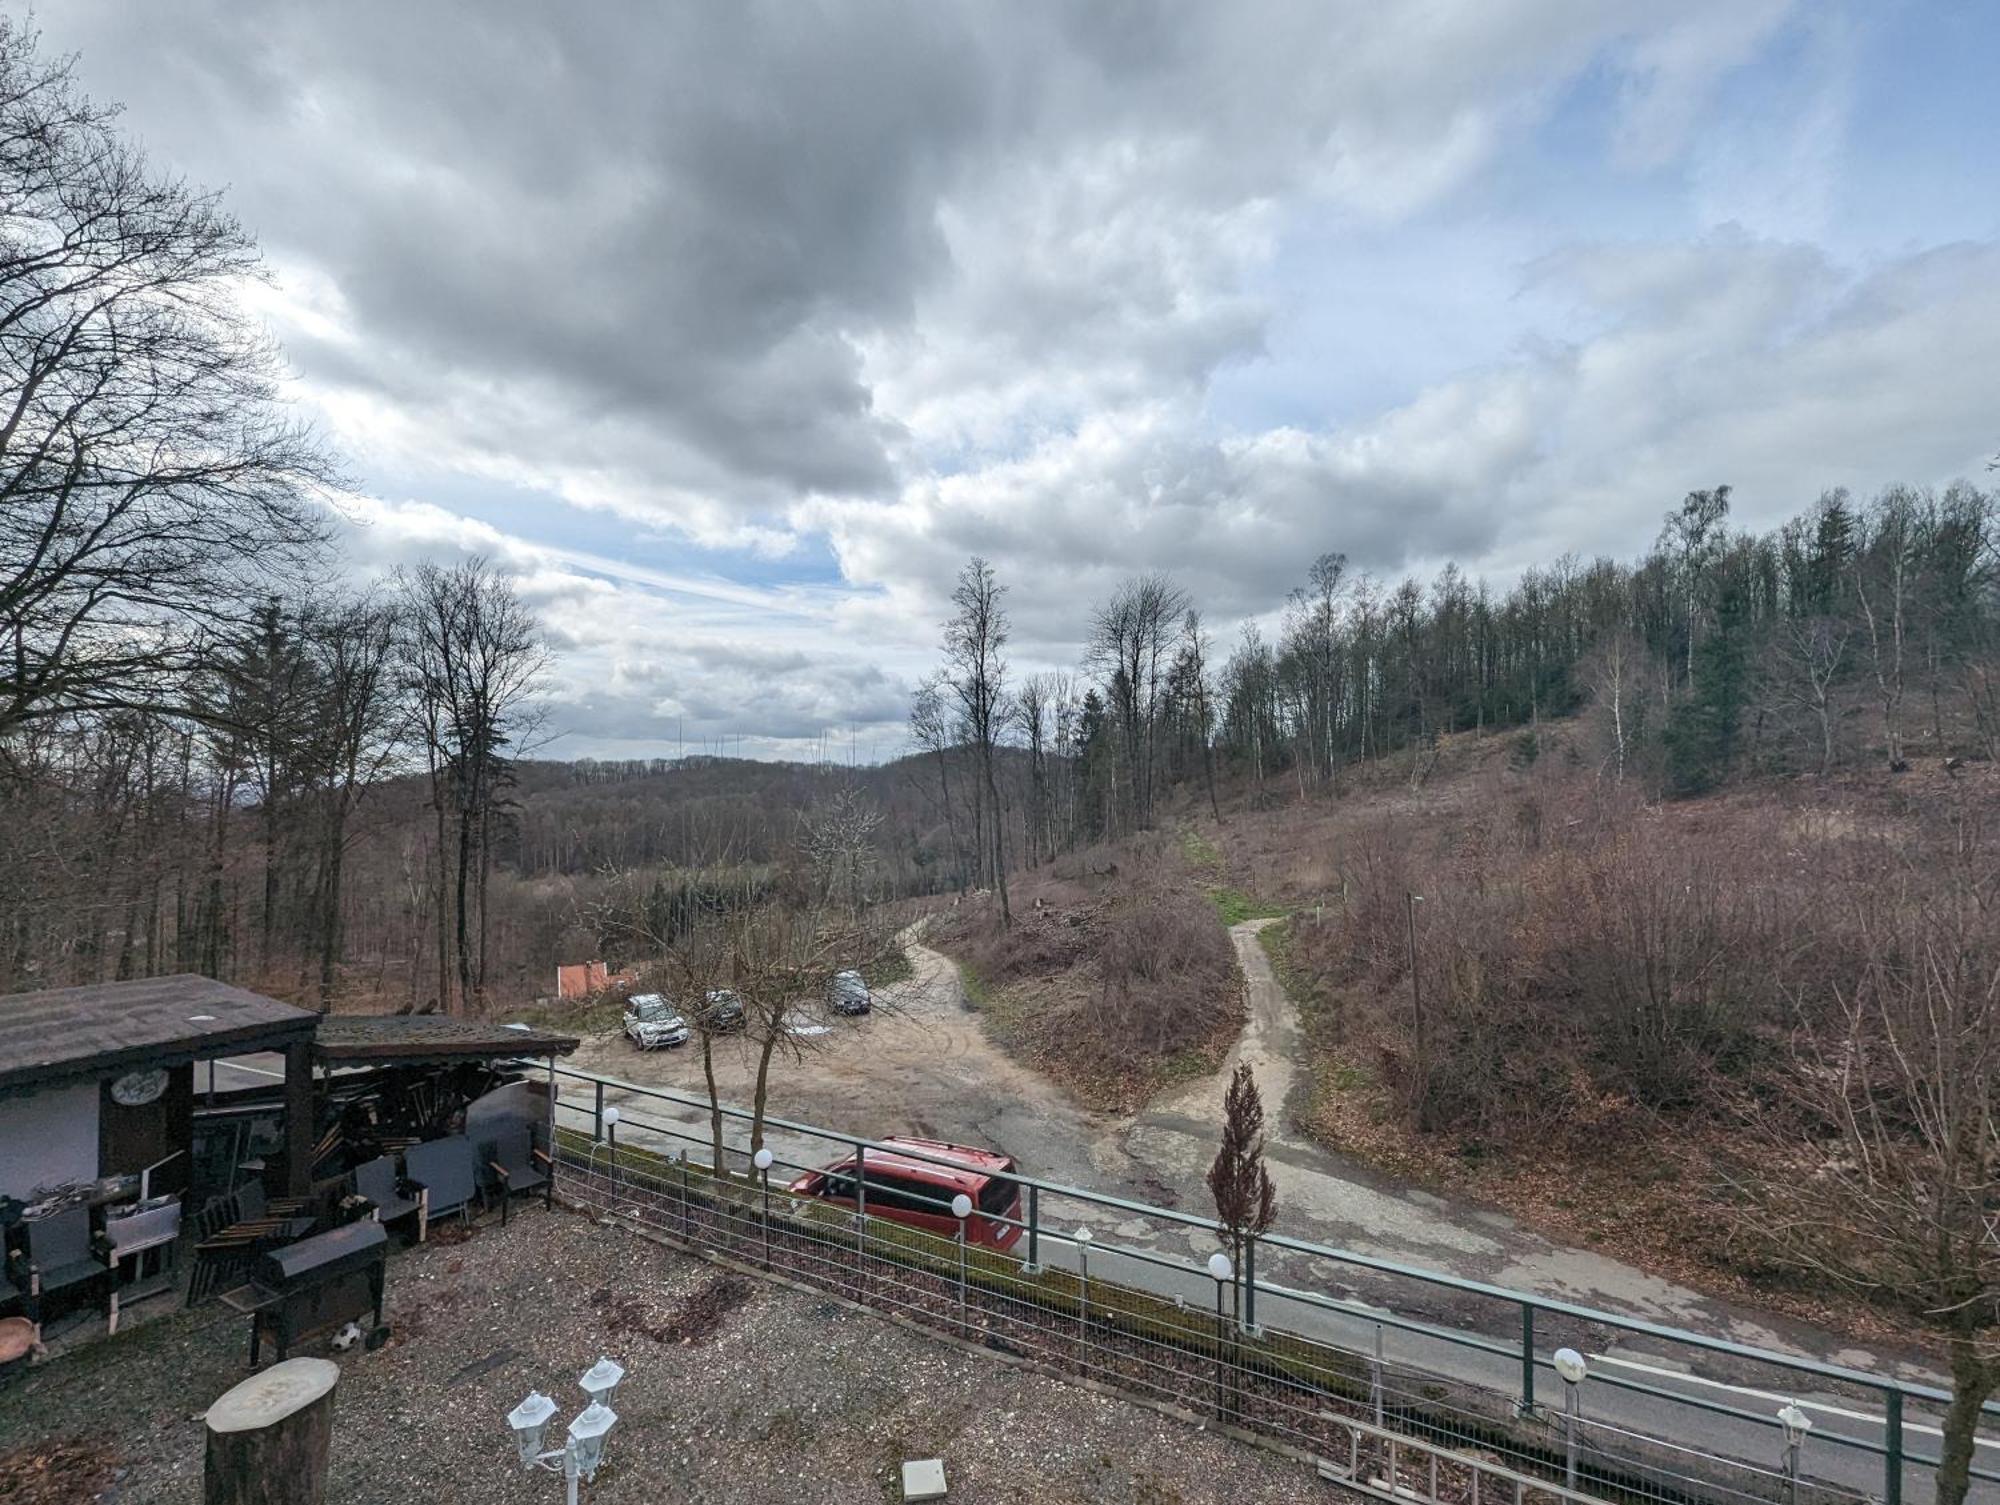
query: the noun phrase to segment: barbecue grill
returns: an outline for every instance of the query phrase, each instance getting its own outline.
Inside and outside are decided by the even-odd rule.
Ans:
[[[287,1357],[290,1346],[300,1339],[373,1314],[368,1346],[374,1349],[388,1334],[382,1320],[388,1235],[382,1225],[371,1220],[351,1223],[269,1251],[263,1256],[250,1283],[222,1295],[224,1303],[252,1318],[250,1360],[253,1369],[260,1362],[262,1341],[267,1332],[275,1339],[280,1361]]]

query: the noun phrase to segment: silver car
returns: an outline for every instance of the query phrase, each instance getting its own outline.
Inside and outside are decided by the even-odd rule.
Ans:
[[[690,1036],[689,1023],[659,994],[641,994],[630,997],[625,1006],[624,1033],[641,1050],[675,1047],[686,1043]]]

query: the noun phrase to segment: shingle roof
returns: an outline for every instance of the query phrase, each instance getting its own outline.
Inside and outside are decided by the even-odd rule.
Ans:
[[[322,1018],[313,1051],[315,1060],[325,1065],[462,1060],[568,1055],[578,1047],[578,1038],[542,1030],[513,1028],[502,1022],[433,1015],[383,1016],[329,1015]]]
[[[170,1066],[213,1057],[283,1047],[310,1038],[320,1016],[201,975],[178,975],[0,996],[0,1093],[59,1082],[104,1077],[137,1067]]]

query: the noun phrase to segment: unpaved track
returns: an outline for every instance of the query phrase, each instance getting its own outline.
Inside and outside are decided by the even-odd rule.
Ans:
[[[906,934],[914,976],[882,991],[877,1014],[833,1021],[833,1032],[802,1060],[773,1063],[772,1115],[864,1137],[915,1134],[1001,1148],[1046,1180],[1203,1215],[1210,1211],[1204,1177],[1219,1138],[1223,1087],[1239,1061],[1253,1066],[1267,1108],[1267,1155],[1280,1200],[1277,1232],[1333,1247],[1863,1368],[1925,1372],[1910,1356],[1879,1355],[1802,1325],[1711,1298],[1602,1255],[1553,1243],[1490,1206],[1444,1198],[1359,1166],[1295,1133],[1289,1099],[1300,1090],[1298,1020],[1257,938],[1263,920],[1236,925],[1230,932],[1247,985],[1244,1033],[1216,1074],[1173,1091],[1130,1118],[1091,1112],[988,1042],[950,960]],[[1377,1280],[1351,1266],[1273,1255],[1259,1276],[1337,1297],[1390,1302],[1405,1315],[1503,1333],[1518,1317],[1493,1303],[1403,1281]],[[703,1093],[699,1054],[693,1047],[641,1054],[615,1034],[585,1042],[573,1064],[635,1083]],[[1214,1239],[1200,1229],[1134,1216],[1097,1231],[1127,1246],[1184,1259],[1214,1250]],[[749,1103],[755,1058],[739,1041],[717,1046],[717,1081],[725,1102]],[[666,1112],[657,1101],[624,1103],[615,1089],[606,1102],[706,1134],[702,1111]],[[780,1159],[819,1164],[830,1157],[827,1144],[773,1135]],[[1104,1222],[1102,1209],[1054,1207],[1048,1222],[1079,1214]]]
[[[880,993],[882,1009],[863,1019],[841,1019],[806,1059],[773,1065],[772,1115],[867,1138],[914,1134],[1002,1148],[1042,1180],[1202,1217],[1211,1211],[1203,1178],[1219,1137],[1223,1089],[1236,1063],[1251,1064],[1267,1102],[1267,1157],[1279,1196],[1277,1231],[1302,1240],[1864,1369],[1940,1383],[1922,1354],[1871,1351],[1831,1333],[1711,1298],[1595,1253],[1552,1243],[1492,1207],[1438,1196],[1353,1164],[1293,1132],[1288,1100],[1302,1088],[1297,1014],[1273,973],[1251,920],[1230,930],[1246,985],[1246,1029],[1219,1070],[1127,1118],[1089,1112],[988,1042],[951,961],[905,934],[914,976]],[[1286,1255],[1267,1247],[1259,1263],[1263,1320],[1361,1352],[1384,1339],[1370,1312],[1379,1306],[1440,1328],[1476,1329],[1511,1342],[1519,1334],[1517,1306],[1313,1256]],[[1770,1371],[1707,1355],[1683,1382],[1690,1350],[1544,1315],[1536,1344],[1544,1355],[1559,1341],[1582,1347],[1593,1366],[1625,1364],[1627,1375],[1714,1401],[1716,1381],[1760,1387],[1725,1397],[1763,1415],[1777,1384],[1853,1436],[1879,1442],[1882,1428],[1848,1398],[1820,1394]],[[1088,1223],[1096,1235],[1091,1272],[1206,1306],[1214,1290],[1198,1262],[1217,1246],[1205,1228],[1045,1193],[1040,1224],[1051,1233]],[[1606,1422],[1749,1459],[1763,1459],[1775,1445],[1768,1430],[1614,1390],[1593,1393],[1593,1413]],[[1519,1382],[1516,1359],[1390,1328],[1384,1351],[1390,1362],[1508,1395]],[[615,1034],[584,1043],[573,1064],[615,1078],[702,1094],[700,1055],[691,1048],[642,1055]],[[678,1110],[612,1088],[605,1099],[626,1113],[619,1139],[666,1147],[675,1141],[642,1123],[676,1121],[684,1140],[706,1140],[705,1109]],[[754,1059],[738,1042],[718,1048],[718,1086],[726,1102],[749,1103]],[[839,1152],[825,1141],[775,1130],[767,1138],[782,1168],[825,1163]],[[1825,1476],[1863,1491],[1879,1483],[1879,1466],[1863,1454],[1816,1459]],[[1045,1236],[1038,1252],[1044,1264],[1074,1267],[1074,1246]],[[1332,1309],[1284,1298],[1285,1288],[1358,1304]],[[1543,1359],[1541,1385],[1558,1385]]]

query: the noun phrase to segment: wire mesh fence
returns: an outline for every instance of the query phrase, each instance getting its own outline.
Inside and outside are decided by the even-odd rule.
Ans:
[[[751,1115],[724,1108],[720,1175],[707,1103],[699,1099],[565,1070],[554,1124],[559,1194],[571,1204],[1014,1357],[1262,1435],[1320,1460],[1321,1473],[1369,1494],[1440,1501],[1766,1501],[1826,1505],[1927,1494],[1934,1458],[1909,1445],[1906,1403],[1934,1412],[1938,1393],[1425,1272],[1381,1269],[1486,1299],[1519,1315],[1519,1339],[1448,1326],[1383,1305],[1258,1275],[1255,1259],[1290,1276],[1387,1263],[1275,1237],[1251,1242],[1241,1265],[1211,1268],[1160,1250],[1162,1232],[1195,1250],[1217,1230],[1191,1215],[1020,1177],[1006,1208],[972,1207],[877,1170],[889,1158],[925,1160],[924,1151],[776,1120],[767,1121],[768,1168],[754,1166],[745,1139]],[[1670,1339],[1732,1360],[1732,1382],[1709,1379],[1650,1349],[1644,1358],[1597,1355],[1585,1384],[1555,1379],[1555,1339],[1604,1327]],[[1759,1399],[1786,1399],[1808,1379],[1825,1425],[1795,1437]],[[791,1186],[832,1163],[864,1172],[836,1183],[838,1202]],[[1795,1379],[1791,1387],[1761,1391],[1743,1381],[1757,1364]]]

